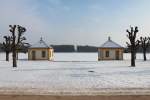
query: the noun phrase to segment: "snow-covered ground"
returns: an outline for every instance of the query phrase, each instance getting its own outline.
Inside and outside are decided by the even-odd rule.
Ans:
[[[145,62],[143,61],[142,54],[137,54],[136,67],[129,67],[130,65],[130,54],[124,54],[124,60],[122,61],[97,61],[97,53],[55,53],[54,61],[28,61],[27,58],[27,54],[19,54],[18,67],[15,69],[12,68],[12,60],[9,61],[11,62],[6,62],[5,59],[5,55],[4,53],[0,53],[0,92],[3,92],[4,90],[8,92],[12,91],[17,90],[21,92],[25,91],[28,92],[54,93],[95,93],[104,91],[108,90],[109,92],[114,89],[117,90],[126,89],[131,91],[133,89],[137,89],[137,91],[141,91],[143,89],[149,92],[150,90],[150,60]],[[150,54],[148,54],[147,57],[150,58]]]

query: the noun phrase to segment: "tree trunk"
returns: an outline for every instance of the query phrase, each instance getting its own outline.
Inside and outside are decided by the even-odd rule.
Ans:
[[[145,62],[147,60],[146,56],[146,52],[147,51],[143,50],[143,54],[144,60]]]
[[[18,60],[18,52],[16,52],[16,60]]]
[[[131,66],[134,67],[135,67],[135,52],[133,48],[131,51]]]
[[[6,52],[6,61],[9,61],[9,52]]]
[[[17,67],[17,63],[16,56],[16,50],[13,50],[13,67]]]

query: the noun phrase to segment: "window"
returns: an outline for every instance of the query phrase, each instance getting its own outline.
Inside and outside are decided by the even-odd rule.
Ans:
[[[42,57],[45,58],[46,56],[46,51],[42,51]]]
[[[36,51],[32,51],[32,60],[35,60],[36,58]]]
[[[106,51],[106,55],[104,56],[109,57],[109,51]]]

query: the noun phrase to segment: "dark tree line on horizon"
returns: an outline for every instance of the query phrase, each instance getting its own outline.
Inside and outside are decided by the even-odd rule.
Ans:
[[[94,46],[90,46],[86,45],[85,46],[77,45],[78,46],[72,45],[51,45],[53,48],[55,52],[97,52],[98,47]]]

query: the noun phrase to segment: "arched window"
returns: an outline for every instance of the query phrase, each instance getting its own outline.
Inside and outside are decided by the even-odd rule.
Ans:
[[[107,57],[111,56],[109,54],[109,51],[106,51],[105,56]]]
[[[45,58],[46,56],[46,51],[42,51],[42,57]]]

